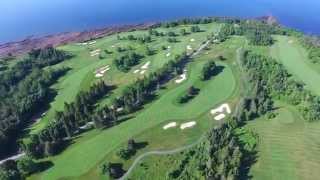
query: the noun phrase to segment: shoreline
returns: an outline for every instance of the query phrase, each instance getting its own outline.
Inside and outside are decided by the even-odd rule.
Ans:
[[[151,27],[158,25],[162,22],[170,22],[175,20],[167,20],[169,21],[153,22],[148,22],[137,24],[133,24],[114,26],[108,26],[101,28],[76,32],[66,32],[37,37],[32,36],[20,41],[16,41],[0,44],[0,58],[11,56],[18,56],[26,53],[34,49],[44,48],[50,46],[56,47],[62,45],[70,43],[83,42],[92,40],[100,38],[117,33],[124,32],[132,30],[145,30]],[[277,20],[274,16],[269,15],[263,16],[252,18],[230,17],[216,17],[212,16],[204,17],[185,17],[190,19],[195,18],[220,18],[243,19],[252,19],[259,20],[274,24],[278,24]],[[184,18],[180,18],[176,20],[183,19]]]
[[[44,36],[40,37],[30,37],[23,40],[19,41],[8,42],[0,45],[0,59],[9,55],[14,56],[25,54],[33,49],[44,48],[48,46],[52,46],[54,47],[70,43],[83,42],[104,37],[112,34],[134,30],[144,30],[154,26],[159,23],[145,23],[128,25],[124,25],[107,27],[97,29],[87,30],[79,32],[66,32],[49,35]]]

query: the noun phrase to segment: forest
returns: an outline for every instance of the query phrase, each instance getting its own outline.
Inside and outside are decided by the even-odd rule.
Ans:
[[[0,96],[1,100],[0,105],[0,157],[4,156],[16,147],[16,140],[20,134],[19,130],[27,125],[31,117],[37,113],[48,101],[54,93],[50,88],[50,85],[54,83],[57,79],[68,71],[68,68],[52,69],[44,70],[43,68],[56,64],[70,58],[71,55],[63,51],[57,50],[49,46],[48,48],[35,50],[31,51],[24,59],[20,61],[9,70],[5,71],[0,77]]]

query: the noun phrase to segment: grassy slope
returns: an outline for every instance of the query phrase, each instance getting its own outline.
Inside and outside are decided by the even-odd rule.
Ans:
[[[297,39],[289,37],[283,36],[275,36],[277,41],[273,47],[272,45],[271,51],[271,55],[275,58],[279,60],[288,70],[291,73],[299,80],[305,83],[307,88],[314,92],[315,94],[320,95],[320,84],[316,82],[320,82],[320,71],[314,68],[307,56],[307,52],[299,43]],[[291,43],[288,42],[291,41]]]
[[[132,69],[129,74],[120,72],[112,65],[112,59],[119,55],[112,46],[125,48],[129,46],[133,47],[137,51],[143,54],[143,50],[144,46],[135,42],[124,40],[118,41],[115,34],[98,40],[96,44],[92,46],[81,46],[76,44],[72,44],[61,47],[60,48],[76,55],[73,59],[64,62],[57,65],[57,67],[69,67],[73,69],[65,76],[58,81],[53,87],[58,93],[54,100],[50,105],[50,108],[46,115],[42,118],[41,122],[31,127],[31,133],[35,133],[45,127],[52,118],[56,110],[62,110],[65,102],[72,102],[79,91],[87,89],[96,79],[93,72],[100,67],[107,65],[111,65],[111,70],[107,72],[104,78],[108,83],[116,85],[120,88],[115,91],[114,95],[118,94],[121,90],[123,86],[133,81],[137,78],[143,76],[139,74],[133,74],[133,71],[147,61],[152,61],[149,70],[145,73],[148,73],[157,69],[170,60],[176,55],[181,53],[186,50],[186,46],[190,45],[194,48],[198,47],[206,38],[207,35],[218,30],[221,25],[213,23],[212,24],[200,25],[201,29],[205,32],[195,33],[185,36],[178,36],[179,43],[169,43],[166,41],[167,37],[162,38],[154,38],[152,43],[147,45],[153,49],[158,49],[158,54],[144,58],[138,67]],[[114,51],[114,53],[101,60],[97,57],[90,57],[90,51],[100,48],[102,50],[108,49],[110,51]],[[176,28],[159,28],[158,30],[163,32],[172,31],[179,33],[179,29],[184,28],[188,30],[190,26],[183,26]],[[126,36],[130,34],[139,35],[147,34],[147,31],[136,31],[132,32],[121,33],[120,36]],[[166,57],[167,51],[160,50],[162,45],[171,46],[171,57]],[[108,98],[100,103],[104,104],[108,102]],[[191,37],[196,40],[194,42],[190,42]]]
[[[251,174],[253,175],[253,179],[265,180],[292,179],[318,179],[320,174],[319,170],[320,166],[320,141],[318,137],[318,133],[320,130],[320,122],[310,123],[304,121],[295,108],[285,104],[281,104],[276,112],[280,114],[274,119],[270,120],[262,118],[248,123],[247,127],[252,129],[259,134],[258,159],[257,163],[252,167]]]

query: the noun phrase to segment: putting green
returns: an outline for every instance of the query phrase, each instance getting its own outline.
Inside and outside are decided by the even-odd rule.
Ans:
[[[308,59],[306,50],[300,45],[298,40],[295,38],[284,36],[275,36],[276,42],[271,48],[271,55],[282,63],[290,73],[291,73],[299,80],[305,83],[307,89],[311,90],[314,94],[320,95],[320,84],[317,82],[320,82],[320,72],[317,72],[312,66],[309,59]]]

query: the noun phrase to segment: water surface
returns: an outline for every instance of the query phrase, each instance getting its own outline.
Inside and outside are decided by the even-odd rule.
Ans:
[[[56,33],[70,31],[78,31],[114,25],[128,24],[152,21],[169,20],[185,17],[214,16],[224,16],[253,17],[267,15],[275,15],[284,25],[299,29],[307,33],[313,33],[320,34],[320,17],[317,12],[320,11],[320,0],[220,0],[0,0],[0,43],[11,41],[20,40],[28,36],[35,35],[39,36]]]

